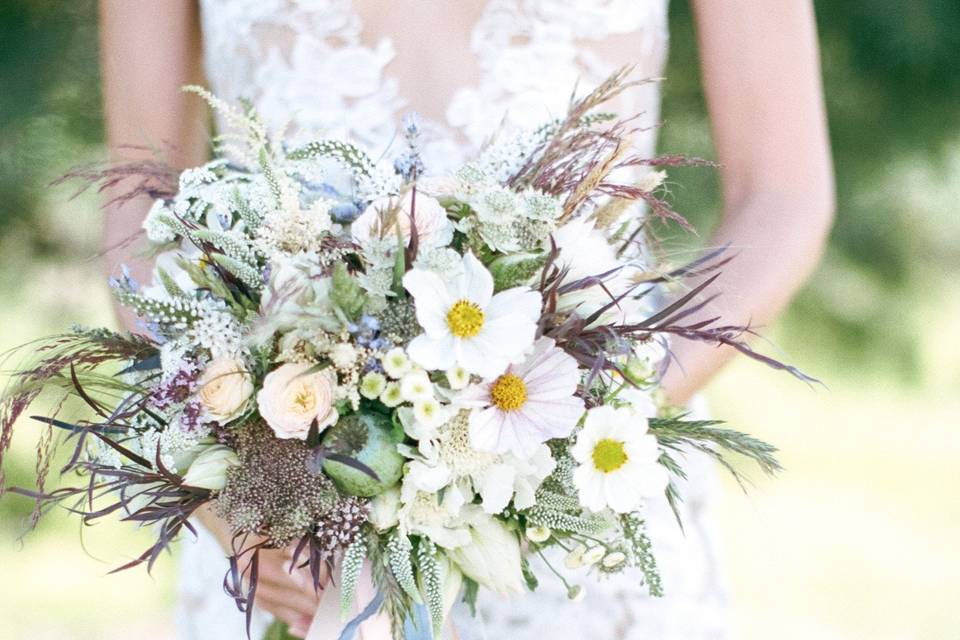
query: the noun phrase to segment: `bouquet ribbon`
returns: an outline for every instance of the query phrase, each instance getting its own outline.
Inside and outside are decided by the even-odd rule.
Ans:
[[[391,627],[389,617],[382,613],[378,613],[384,598],[383,593],[376,590],[372,582],[369,565],[365,564],[361,572],[357,588],[355,602],[366,603],[356,616],[345,624],[341,619],[341,598],[340,587],[330,583],[323,592],[320,605],[315,614],[305,640],[392,640]],[[432,640],[429,618],[424,605],[417,605],[414,610],[414,618],[405,620],[405,640]]]

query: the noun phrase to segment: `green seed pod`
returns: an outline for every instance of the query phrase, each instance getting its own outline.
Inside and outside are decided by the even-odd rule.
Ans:
[[[350,457],[367,466],[377,475],[377,480],[361,470],[335,460],[325,459],[322,469],[345,493],[362,497],[373,497],[385,491],[398,482],[402,474],[403,458],[397,450],[398,436],[389,418],[376,413],[347,415],[326,430],[323,435],[322,444],[333,452]]]

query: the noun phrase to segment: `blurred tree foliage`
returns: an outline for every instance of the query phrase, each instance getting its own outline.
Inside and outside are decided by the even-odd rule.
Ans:
[[[0,236],[16,227],[32,243],[40,255],[59,250],[49,240],[37,218],[41,193],[49,180],[79,160],[84,149],[100,143],[102,134],[94,0],[3,0],[0,4]]]
[[[916,156],[935,165],[950,146],[956,150],[960,120],[960,71],[956,65],[960,46],[960,2],[949,0],[847,2],[843,0],[820,0],[816,2],[826,96],[837,179],[838,213],[826,261],[787,315],[785,345],[793,352],[798,344],[809,345],[811,340],[839,368],[879,358],[903,373],[917,373],[916,352],[909,315],[894,310],[909,311],[911,286],[928,275],[923,268],[946,258],[958,263],[956,246],[947,257],[926,242],[935,229],[918,228],[901,194],[884,192],[890,188],[889,174]],[[688,0],[673,0],[671,7],[671,55],[666,76],[662,150],[712,157],[699,72],[695,34]],[[677,207],[701,229],[708,229],[716,219],[720,202],[716,174],[698,168],[672,172]],[[940,220],[925,220],[925,224],[934,228]]]
[[[933,162],[950,143],[956,145],[960,95],[960,78],[956,57],[960,47],[960,2],[949,0],[847,2],[843,0],[817,1],[826,87],[838,181],[839,214],[825,266],[795,305],[785,326],[803,325],[802,336],[815,338],[847,361],[856,361],[875,345],[882,344],[884,357],[901,367],[912,364],[911,331],[889,313],[889,301],[902,296],[917,277],[916,267],[936,258],[922,241],[913,241],[922,232],[904,212],[900,199],[882,193],[896,161],[918,153]],[[45,231],[39,214],[45,182],[96,149],[102,141],[94,0],[3,0],[0,7],[0,235],[15,229],[32,243],[38,256],[54,254],[60,249]],[[710,156],[709,133],[699,81],[696,45],[688,0],[673,0],[671,8],[671,55],[665,88],[663,150]],[[717,178],[710,170],[677,170],[671,177],[679,210],[687,212],[701,229],[709,229],[718,212]]]

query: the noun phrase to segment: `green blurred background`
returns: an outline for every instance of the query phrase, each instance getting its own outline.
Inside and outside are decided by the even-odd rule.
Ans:
[[[765,332],[789,360],[827,382],[828,389],[813,389],[751,363],[737,362],[721,375],[708,391],[718,415],[781,446],[786,472],[777,480],[759,478],[748,497],[728,483],[718,506],[725,562],[733,592],[734,639],[960,639],[960,470],[960,282],[960,70],[960,3],[954,0],[817,1],[826,91],[838,184],[838,218],[824,262],[783,320]],[[97,258],[100,217],[95,193],[71,200],[71,187],[48,188],[48,182],[76,164],[103,158],[94,2],[90,0],[4,0],[0,7],[0,297],[0,351],[79,322],[94,326],[111,322]],[[172,638],[173,562],[162,564],[152,578],[139,571],[102,577],[146,539],[114,526],[101,525],[80,537],[78,524],[57,513],[21,542],[16,539],[31,505],[7,495],[0,504],[0,638]],[[688,2],[674,0],[671,9],[671,55],[666,84],[661,150],[712,157],[698,73],[696,46]],[[717,179],[711,171],[690,169],[671,172],[676,206],[706,234],[718,216]],[[30,483],[35,441],[24,423],[8,469],[13,484]]]

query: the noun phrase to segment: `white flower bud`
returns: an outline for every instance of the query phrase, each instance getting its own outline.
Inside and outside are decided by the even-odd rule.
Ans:
[[[576,569],[583,566],[583,555],[586,551],[586,547],[580,543],[579,545],[569,552],[564,559],[565,566],[569,569]]]
[[[535,543],[541,543],[546,541],[551,537],[552,533],[549,528],[541,526],[531,526],[526,529],[525,534],[528,540]]]
[[[468,371],[462,367],[456,366],[446,371],[446,375],[450,388],[454,390],[461,390],[467,387],[471,379]]]
[[[351,343],[338,343],[330,350],[329,355],[331,361],[335,367],[342,370],[352,368],[356,363],[358,354],[356,349]]]
[[[601,560],[607,552],[602,546],[594,546],[589,549],[583,554],[582,559],[583,564],[587,566],[592,566]]]
[[[376,496],[369,501],[368,506],[369,522],[379,531],[384,531],[397,525],[399,521],[400,495],[399,487],[395,486]]]
[[[388,376],[394,379],[400,379],[411,370],[412,364],[402,347],[395,347],[386,353],[381,360],[381,363]]]
[[[612,569],[622,565],[626,559],[626,555],[621,552],[617,551],[608,554],[602,559],[602,564],[605,568]]]
[[[230,467],[239,465],[239,459],[236,453],[229,447],[225,445],[212,445],[200,454],[190,466],[183,478],[184,485],[216,491],[223,489],[226,483],[226,473]]]
[[[572,585],[568,590],[567,596],[572,602],[576,603],[580,602],[584,599],[586,595],[586,591],[584,587],[580,585]]]
[[[446,413],[442,408],[439,402],[432,398],[414,401],[414,416],[418,422],[427,427],[438,427],[446,421]]]
[[[427,373],[422,370],[418,370],[406,374],[402,379],[400,383],[401,393],[404,400],[410,402],[414,402],[418,400],[423,400],[432,399],[434,396],[433,386]]]

